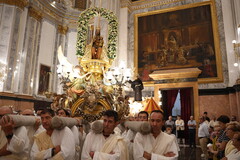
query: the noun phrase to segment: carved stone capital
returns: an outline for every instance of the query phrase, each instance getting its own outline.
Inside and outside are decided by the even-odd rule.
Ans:
[[[131,4],[132,4],[131,0],[121,0],[121,8],[129,8],[127,9],[131,10]]]
[[[66,26],[58,25],[58,32],[61,34],[67,35],[66,34],[68,30],[68,27]]]
[[[28,5],[28,1],[26,0],[0,0],[0,3],[11,5],[17,6],[18,7],[22,9],[23,9]]]
[[[42,15],[39,11],[32,7],[29,7],[28,12],[30,17],[31,17],[37,20],[37,21],[41,21],[42,19]]]

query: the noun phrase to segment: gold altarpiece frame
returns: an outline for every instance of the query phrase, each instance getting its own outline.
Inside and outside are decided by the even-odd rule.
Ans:
[[[136,74],[138,73],[146,86],[152,86],[155,84],[149,75],[153,71],[196,67],[203,71],[198,78],[198,83],[214,83],[223,81],[221,55],[218,28],[218,23],[215,4],[214,0],[204,2],[196,3],[169,8],[136,14],[135,16],[134,31],[134,63]],[[196,17],[187,16],[185,15],[190,12]]]

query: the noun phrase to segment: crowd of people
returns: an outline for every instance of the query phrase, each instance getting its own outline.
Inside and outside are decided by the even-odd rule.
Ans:
[[[40,160],[51,159],[59,160],[63,159],[70,160],[87,160],[91,159],[106,160],[118,159],[122,160],[135,159],[166,159],[177,160],[179,148],[176,142],[175,136],[170,135],[166,132],[162,132],[162,127],[165,125],[164,116],[162,112],[158,110],[153,111],[149,116],[147,112],[143,111],[138,114],[137,121],[145,121],[151,128],[150,133],[142,132],[140,133],[125,127],[124,123],[119,121],[117,112],[113,110],[106,110],[100,121],[93,122],[90,130],[86,129],[86,125],[80,120],[75,126],[64,126],[60,128],[54,128],[53,119],[57,117],[71,117],[70,113],[65,109],[60,109],[55,112],[50,109],[45,109],[38,112],[36,116],[32,110],[28,109],[21,112],[22,117],[31,116],[36,118],[34,125],[18,126],[16,120],[12,115],[14,114],[12,108],[8,106],[1,106],[0,111],[0,160],[21,159],[21,160],[34,159]],[[129,117],[128,121],[135,120],[130,118]]]
[[[175,135],[176,135],[178,144],[185,144],[186,146],[185,140],[187,140],[190,148],[196,148],[196,143],[199,143],[200,147],[202,151],[201,158],[207,160],[240,160],[240,123],[236,120],[236,116],[229,117],[225,115],[222,115],[217,118],[214,116],[210,119],[207,112],[204,112],[202,116],[199,117],[199,125],[196,121],[191,115],[186,125],[189,132],[185,132],[185,124],[181,117],[182,116],[178,116],[175,122],[172,117],[173,116],[169,116],[167,121],[165,122],[165,126],[169,126],[172,130]],[[188,135],[185,134],[188,133]]]
[[[11,107],[3,105],[0,109],[0,160],[9,160],[16,159],[25,160],[30,159],[35,160],[43,160],[47,159],[58,160],[64,159],[69,160],[132,160],[177,160],[179,156],[178,152],[180,151],[179,144],[183,143],[184,137],[184,122],[179,115],[175,122],[171,115],[165,123],[163,112],[159,110],[154,110],[149,114],[145,111],[141,111],[134,117],[129,117],[124,120],[119,120],[117,111],[109,110],[105,111],[101,119],[89,124],[80,119],[74,118],[70,118],[71,114],[68,110],[61,108],[55,112],[50,109],[45,109],[37,112],[36,116],[32,110],[27,109],[22,112],[20,117],[24,117],[28,116],[35,117],[33,125],[20,125],[13,116],[13,111]],[[221,116],[217,119],[206,121],[207,117],[202,116],[199,120],[198,132],[199,142],[203,153],[202,157],[206,159],[223,160],[236,160],[240,158],[240,132],[238,122],[231,122],[227,116]],[[189,134],[189,143],[190,147],[196,147],[196,131],[197,125],[192,115],[187,123]],[[53,120],[60,117],[67,122],[66,125],[58,122],[61,127],[56,128]],[[70,125],[70,120],[74,119],[74,125]]]

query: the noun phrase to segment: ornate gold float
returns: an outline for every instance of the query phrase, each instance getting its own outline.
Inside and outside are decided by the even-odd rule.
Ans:
[[[106,9],[94,7],[95,8],[90,8],[80,14],[77,38],[77,48],[76,55],[78,56],[79,66],[73,67],[65,58],[60,48],[59,51],[58,56],[60,63],[58,67],[60,79],[67,96],[64,99],[64,107],[71,109],[73,116],[80,117],[90,122],[101,118],[103,112],[109,109],[116,110],[121,118],[129,114],[129,109],[128,102],[124,98],[122,92],[123,90],[122,85],[109,83],[109,79],[107,79],[105,75],[109,70],[116,55],[116,51],[118,28],[117,18],[114,13]],[[108,33],[107,42],[104,42],[99,25],[94,27],[89,25],[89,21],[96,17],[100,19],[100,17],[105,18],[108,22]],[[92,34],[89,41],[89,33]]]

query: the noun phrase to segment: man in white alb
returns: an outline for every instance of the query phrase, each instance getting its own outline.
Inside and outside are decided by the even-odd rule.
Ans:
[[[79,128],[78,130],[77,126],[74,125],[74,126],[70,128],[74,136],[75,146],[76,150],[75,151],[75,159],[78,160],[79,160],[80,150],[81,150],[80,147],[80,143],[79,145],[81,137],[80,138]],[[62,117],[70,117],[70,113],[65,109],[63,108],[59,108],[61,109],[58,109],[56,113],[57,113],[57,116]]]
[[[103,118],[103,132],[101,133],[94,133],[92,130],[86,137],[82,151],[81,160],[92,160],[90,159],[97,160],[128,160],[128,151],[127,146],[124,141],[122,137],[115,133],[114,132],[114,128],[117,126],[118,122],[118,115],[116,111],[110,110],[108,110],[104,113]]]
[[[66,160],[74,160],[75,154],[75,145],[73,133],[71,131],[68,127],[64,127],[64,128],[60,130],[54,129],[52,127],[51,121],[54,116],[54,111],[49,109],[47,109],[42,111],[40,115],[41,117],[42,124],[43,126],[46,130],[38,134],[34,137],[34,141],[31,152],[31,159],[46,159],[61,160],[65,159]]]
[[[134,159],[137,160],[177,160],[178,158],[178,148],[175,140],[174,137],[163,132],[161,130],[164,124],[164,118],[163,113],[159,110],[153,110],[150,116],[150,123],[152,130],[150,134],[144,135],[138,132],[134,140],[133,151],[134,149]]]
[[[129,153],[129,159],[132,160],[133,158],[133,142],[136,135],[136,132],[130,129],[127,131],[127,133],[125,137],[124,137],[128,145]],[[138,121],[148,121],[148,112],[144,111],[140,111],[138,114]]]
[[[12,109],[8,106],[3,106],[1,107],[0,108],[0,160],[23,160],[27,159],[28,155],[29,139],[28,141],[27,133],[27,129],[23,126],[18,127],[16,128],[12,119],[8,116],[6,115],[10,114],[14,114],[13,113]]]

